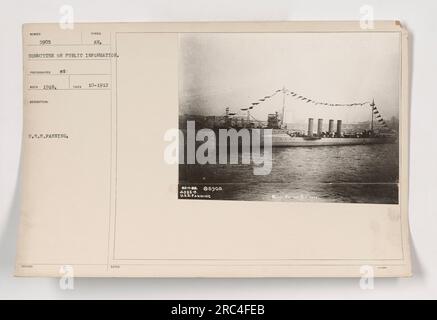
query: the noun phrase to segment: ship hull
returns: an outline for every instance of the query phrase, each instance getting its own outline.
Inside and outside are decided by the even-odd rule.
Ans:
[[[380,144],[395,143],[396,139],[392,137],[378,137],[356,138],[351,137],[345,138],[328,138],[310,139],[303,137],[292,137],[286,134],[277,135],[273,134],[272,137],[272,147],[306,147],[329,146],[359,145]]]

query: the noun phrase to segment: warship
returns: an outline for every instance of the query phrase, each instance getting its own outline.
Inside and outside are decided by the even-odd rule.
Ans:
[[[258,101],[262,101],[282,91],[284,95],[282,102],[282,113],[277,112],[267,114],[267,121],[261,121],[253,117],[251,110],[254,106],[259,104],[259,102],[253,103],[251,107],[241,109],[247,115],[238,115],[234,112],[230,112],[230,108],[226,106],[224,115],[218,116],[191,116],[185,115],[180,118],[180,128],[184,128],[188,120],[194,120],[197,128],[208,128],[214,130],[217,134],[220,129],[234,129],[239,130],[244,128],[249,130],[258,129],[271,129],[269,130],[261,130],[263,135],[271,134],[272,147],[307,147],[330,146],[381,144],[396,143],[398,134],[395,130],[389,129],[375,105],[374,98],[372,102],[349,104],[352,105],[362,105],[369,104],[370,108],[371,119],[369,122],[369,128],[358,130],[343,130],[343,120],[339,120],[329,119],[327,131],[323,131],[324,119],[317,119],[317,129],[314,124],[315,118],[308,118],[307,130],[302,130],[290,129],[285,122],[285,114],[286,110],[285,99],[285,95],[288,90],[284,88],[276,91],[273,95],[264,97]],[[383,125],[375,127],[374,120]],[[338,104],[329,104],[335,106]]]
[[[273,114],[268,114],[266,123],[257,120],[251,116],[249,108],[247,114],[246,120],[240,121],[233,121],[234,114],[229,112],[229,108],[226,108],[224,119],[224,128],[236,128],[234,129],[246,128],[250,129],[255,127],[265,129],[271,129],[272,141],[272,147],[305,147],[328,146],[359,145],[396,143],[397,139],[397,133],[392,130],[386,130],[386,132],[379,131],[374,130],[374,115],[377,114],[374,99],[370,104],[371,115],[370,128],[366,130],[345,133],[343,130],[343,120],[337,120],[335,125],[335,119],[329,119],[328,131],[323,131],[323,127],[324,119],[317,119],[317,129],[314,128],[314,118],[308,118],[308,129],[304,132],[296,130],[289,130],[285,121],[285,98],[282,107],[282,113],[276,112]]]

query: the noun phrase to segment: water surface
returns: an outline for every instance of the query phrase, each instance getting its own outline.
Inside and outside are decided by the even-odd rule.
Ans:
[[[213,193],[211,198],[227,200],[257,200],[280,201],[336,202],[379,203],[398,203],[398,144],[377,144],[373,145],[341,146],[274,148],[272,170],[269,175],[257,176],[253,174],[253,165],[236,164],[232,165],[179,165],[180,184],[189,185],[195,185],[201,188],[205,186],[222,186],[222,191]]]

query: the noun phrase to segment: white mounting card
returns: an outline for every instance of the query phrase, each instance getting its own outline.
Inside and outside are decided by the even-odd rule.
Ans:
[[[370,276],[394,277],[411,275],[408,216],[408,167],[409,79],[408,34],[398,21],[379,21],[367,26],[356,22],[84,23],[73,24],[24,24],[23,29],[24,122],[21,173],[21,218],[16,266],[17,276],[59,276],[69,269],[75,276],[92,277],[348,277]]]

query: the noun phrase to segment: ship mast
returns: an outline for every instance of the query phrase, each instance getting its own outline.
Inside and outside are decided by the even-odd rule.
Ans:
[[[281,123],[281,127],[284,127],[285,121],[285,87],[284,85],[282,89],[283,97],[283,101],[282,112]]]
[[[374,100],[373,98],[371,105],[370,103],[371,109],[371,133],[373,133],[374,123],[373,125],[374,117],[374,107],[375,105]]]

